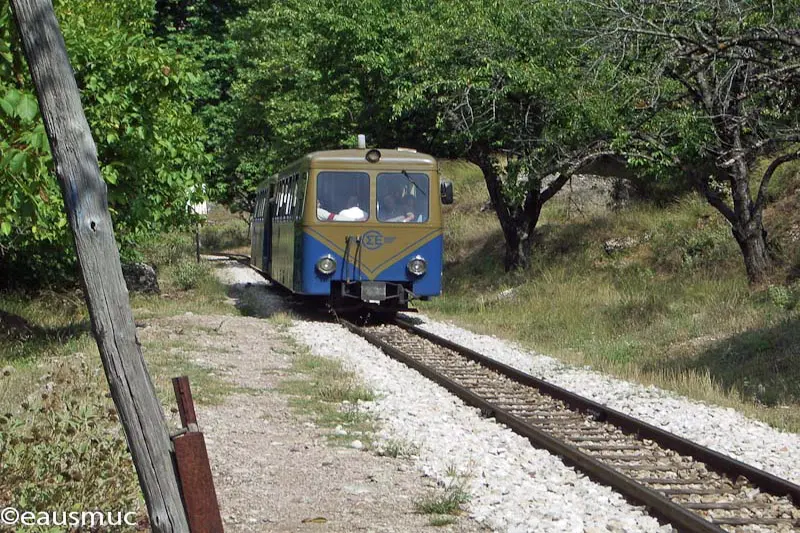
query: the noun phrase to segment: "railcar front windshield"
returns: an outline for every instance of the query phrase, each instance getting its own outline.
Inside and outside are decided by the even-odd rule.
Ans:
[[[386,222],[423,223],[429,219],[429,176],[424,173],[410,173],[402,170],[401,172],[382,173],[378,174],[376,183],[377,191],[377,213],[379,221]]]
[[[344,171],[321,171],[317,176],[317,219],[323,221],[365,221],[369,219],[370,209],[370,179],[368,174],[364,172]]]

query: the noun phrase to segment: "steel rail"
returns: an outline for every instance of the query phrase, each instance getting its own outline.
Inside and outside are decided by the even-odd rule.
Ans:
[[[567,463],[583,471],[594,480],[608,485],[633,501],[647,506],[652,514],[684,531],[721,533],[725,530],[708,520],[572,446],[535,427],[412,357],[362,328],[345,320],[339,320],[343,325],[393,357],[450,391],[468,404],[479,408],[485,416],[491,417],[528,439],[535,446],[543,448],[561,457]],[[562,401],[572,409],[588,413],[599,421],[605,421],[625,431],[656,442],[663,447],[691,456],[728,475],[743,475],[762,490],[782,496],[791,495],[795,502],[800,501],[800,487],[762,471],[609,408],[493,360],[474,351],[437,336],[398,318],[394,324],[437,345],[451,350],[512,380],[535,389],[544,394]]]
[[[221,257],[238,262],[238,263],[250,266],[250,256],[244,254],[240,254],[221,252],[215,252],[205,252],[200,255],[208,256]]]
[[[573,409],[589,413],[598,421],[605,421],[641,438],[652,440],[663,447],[693,458],[710,466],[718,472],[734,477],[742,475],[762,491],[778,496],[790,496],[795,503],[800,504],[800,486],[786,480],[647,423],[535,377],[422,329],[401,319],[396,319],[395,324],[433,343],[457,352],[480,364],[521,384],[536,388],[542,393],[562,401]]]

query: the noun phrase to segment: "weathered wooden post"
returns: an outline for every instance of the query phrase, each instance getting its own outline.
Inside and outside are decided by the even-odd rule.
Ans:
[[[67,56],[65,44],[50,0],[10,0],[38,98],[69,220],[73,234],[94,335],[96,339],[113,399],[122,422],[147,506],[153,531],[158,533],[189,532],[174,469],[166,423],[139,346],[108,209],[106,187],[100,175],[95,145],[80,102],[78,88]]]

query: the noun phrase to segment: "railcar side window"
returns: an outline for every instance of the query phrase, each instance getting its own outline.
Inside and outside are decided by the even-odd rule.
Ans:
[[[427,221],[429,216],[429,176],[423,173],[393,172],[391,173],[382,173],[377,176],[377,212],[379,221],[384,222],[422,223]]]
[[[275,195],[276,199],[275,211],[273,215],[274,219],[281,219],[283,211],[283,182],[278,182],[276,186],[276,191]]]
[[[282,181],[281,186],[282,191],[281,196],[281,209],[280,211],[282,219],[285,219],[288,213],[289,201],[289,185],[288,180],[284,178]]]
[[[336,221],[363,221],[369,219],[370,207],[370,185],[369,174],[362,172],[334,171],[325,171],[317,173],[317,220]]]
[[[259,193],[256,211],[256,218],[260,220],[264,218],[266,201],[267,200],[266,195],[266,191],[262,191]]]
[[[298,175],[297,187],[296,188],[293,213],[295,220],[302,220],[305,201],[306,188],[308,180],[308,173],[304,172],[303,174]]]
[[[256,199],[256,203],[255,205],[253,217],[256,221],[260,219],[261,206],[262,200],[262,194],[263,193],[259,192]]]

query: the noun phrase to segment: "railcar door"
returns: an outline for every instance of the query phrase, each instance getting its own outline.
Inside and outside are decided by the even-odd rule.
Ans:
[[[275,192],[275,185],[271,184],[268,191],[268,196],[265,208],[264,222],[263,249],[263,268],[264,272],[271,273],[272,253],[272,242],[273,218],[275,199],[274,190]]]
[[[263,249],[262,247],[265,222],[263,216],[265,204],[267,200],[267,191],[260,190],[257,196],[256,205],[252,215],[251,224],[251,265],[259,269],[263,270],[264,266],[262,261],[263,255]]]

